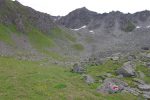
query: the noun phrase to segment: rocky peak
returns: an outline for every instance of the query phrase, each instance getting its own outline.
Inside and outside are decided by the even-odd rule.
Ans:
[[[73,11],[66,16],[63,17],[57,22],[69,28],[79,28],[85,25],[88,25],[90,21],[91,21],[93,17],[97,15],[97,13],[95,12],[89,11],[87,8],[83,7],[84,8],[80,8]]]

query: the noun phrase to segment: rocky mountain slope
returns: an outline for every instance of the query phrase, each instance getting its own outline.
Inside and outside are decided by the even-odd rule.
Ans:
[[[149,37],[150,38],[149,32],[150,34],[150,11],[146,11],[139,12],[132,14],[129,13],[127,14],[122,13],[118,11],[113,11],[109,13],[97,14],[99,13],[93,12],[84,7],[75,10],[71,12],[67,15],[60,18],[57,22],[58,23],[70,29],[78,34],[80,33],[80,37],[78,39],[85,47],[86,49],[89,53],[94,52],[94,53],[101,52],[111,51],[116,52],[123,52],[127,51],[139,50],[143,47],[150,47],[149,43],[150,43]]]
[[[44,52],[49,52],[50,57],[52,53],[56,54],[52,58],[64,58],[57,55],[58,53],[62,56],[70,56],[68,57],[74,56],[78,59],[88,57],[92,55],[106,56],[115,52],[125,52],[139,50],[144,47],[148,47],[149,49],[150,43],[150,39],[149,41],[150,35],[149,36],[150,28],[150,11],[145,11],[139,12],[132,14],[124,14],[118,11],[117,12],[113,12],[101,14],[91,11],[84,7],[75,10],[71,12],[65,16],[53,16],[43,13],[36,11],[32,8],[21,5],[18,1],[0,0],[1,3],[0,8],[0,21],[2,30],[10,34],[4,34],[0,33],[4,36],[3,37],[7,38],[7,41],[3,41],[1,38],[1,47],[7,49],[5,50],[1,49],[1,54],[17,55],[10,51],[14,51],[21,52],[23,48],[27,52],[34,51],[31,53],[35,53],[35,51],[41,52],[44,48]],[[19,33],[23,33],[21,37],[19,37],[13,33]],[[16,46],[10,45],[4,42],[10,42]],[[33,50],[29,50],[29,46]],[[21,41],[18,44],[17,41]],[[9,52],[3,52],[7,50]],[[18,51],[16,49],[17,46]],[[37,55],[40,53],[36,53]]]
[[[77,49],[82,49],[82,46],[78,45],[78,43],[76,40],[76,36],[72,34],[69,34],[72,32],[66,28],[60,26],[53,22],[52,17],[53,19],[53,17],[45,13],[39,12],[29,7],[24,6],[17,1],[5,0],[0,0],[0,51],[0,55],[5,56],[14,56],[20,59],[40,60],[47,59],[50,61],[56,62],[57,60],[62,61],[66,60],[71,58],[67,58],[73,55],[78,55],[81,51]]]

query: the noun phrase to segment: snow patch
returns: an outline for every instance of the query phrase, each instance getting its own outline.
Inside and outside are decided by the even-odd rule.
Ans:
[[[141,28],[141,26],[136,26],[136,30],[137,29]]]
[[[86,25],[83,26],[77,29],[73,29],[71,30],[77,31],[81,29],[83,29],[87,27]]]
[[[92,30],[88,31],[92,34],[94,34],[96,33]]]
[[[54,22],[61,19],[63,17],[59,16],[61,17],[54,18]]]
[[[146,27],[146,28],[150,28],[150,25],[149,25],[147,26]]]
[[[88,32],[92,33],[95,31],[91,30]]]

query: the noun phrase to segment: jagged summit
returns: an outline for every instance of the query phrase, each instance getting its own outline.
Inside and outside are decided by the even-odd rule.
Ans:
[[[150,24],[150,23],[143,23],[146,21],[149,22],[150,15],[150,11],[147,11],[147,10],[139,12],[132,14],[129,13],[125,14],[119,11],[114,11],[107,13],[100,14],[89,10],[87,8],[83,7],[84,8],[79,8],[71,12],[67,15],[63,17],[58,20],[58,23],[68,28],[73,28],[71,29],[79,28],[85,25],[88,26],[89,29],[96,29],[103,28],[103,30],[113,31],[111,30],[115,29],[115,26],[118,25],[118,30],[120,30],[128,32],[132,31],[136,28],[135,27],[142,24],[143,25],[145,24],[145,26]],[[130,26],[132,27],[128,27],[128,25]]]
[[[62,17],[59,21],[59,23],[60,23],[65,26],[71,28],[78,28],[82,26],[86,25],[90,22],[93,17],[97,15],[97,13],[95,12],[93,12],[84,7],[82,8],[80,8],[75,10],[71,12],[66,16]]]

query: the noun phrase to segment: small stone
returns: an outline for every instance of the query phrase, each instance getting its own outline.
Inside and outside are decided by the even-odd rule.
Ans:
[[[139,71],[138,74],[139,72],[139,77],[142,79],[144,79],[145,75],[143,72]]]
[[[123,78],[123,75],[118,75],[117,78]]]
[[[112,75],[111,73],[107,73],[103,75],[107,77],[109,78],[113,76]]]
[[[102,83],[103,81],[104,80],[99,80],[99,83]]]
[[[129,55],[128,57],[128,61],[132,61],[136,59],[136,56],[134,55]]]
[[[119,57],[117,56],[113,56],[115,57],[111,57],[112,60],[117,61],[119,60]]]
[[[94,78],[92,76],[88,75],[83,75],[84,79],[87,84],[91,84],[95,82]]]
[[[72,72],[79,73],[81,74],[85,72],[85,69],[83,67],[76,63],[76,64],[73,65]]]

